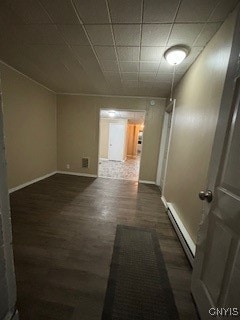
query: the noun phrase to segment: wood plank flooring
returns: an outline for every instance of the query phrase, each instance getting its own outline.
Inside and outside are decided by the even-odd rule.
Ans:
[[[108,277],[116,228],[118,224],[155,228],[158,233],[161,247],[166,264],[176,303],[181,319],[198,319],[196,311],[190,293],[190,285],[191,269],[176,235],[167,216],[161,199],[159,190],[156,186],[136,183],[132,181],[116,180],[99,178],[97,179],[57,174],[53,176],[11,194],[11,202],[15,266],[20,320],[100,320]]]

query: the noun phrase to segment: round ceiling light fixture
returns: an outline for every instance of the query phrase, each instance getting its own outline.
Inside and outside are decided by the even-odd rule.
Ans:
[[[183,62],[183,61],[187,56],[189,54],[189,50],[187,47],[183,46],[174,46],[165,51],[164,56],[167,62],[171,65],[177,65]]]

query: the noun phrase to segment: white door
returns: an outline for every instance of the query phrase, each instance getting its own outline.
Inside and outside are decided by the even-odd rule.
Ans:
[[[109,160],[122,161],[124,160],[125,137],[126,133],[125,126],[125,124],[115,123],[110,123],[109,130],[109,151],[108,156]]]
[[[239,39],[235,33],[234,44],[231,54],[229,66],[223,93],[218,122],[213,148],[212,156],[209,171],[208,188],[213,194],[213,201],[209,203],[211,194],[206,191],[200,195],[203,200],[203,216],[198,235],[196,254],[194,264],[192,280],[192,292],[202,319],[212,319],[214,315],[218,319],[222,316],[240,314],[240,106],[240,78],[237,78],[238,60],[240,49]]]

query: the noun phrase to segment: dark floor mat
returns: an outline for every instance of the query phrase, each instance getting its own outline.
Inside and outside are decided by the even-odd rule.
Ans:
[[[118,225],[117,228],[109,277],[102,316],[102,320],[156,320],[160,319],[163,320],[167,319],[172,320],[179,319],[173,295],[158,240],[157,233],[153,230]]]

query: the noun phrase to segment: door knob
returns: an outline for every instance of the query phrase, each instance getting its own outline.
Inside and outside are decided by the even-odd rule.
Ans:
[[[211,191],[209,190],[205,191],[207,192],[203,191],[200,191],[199,194],[199,198],[202,200],[206,200],[210,203],[212,201],[213,197],[213,195]]]

